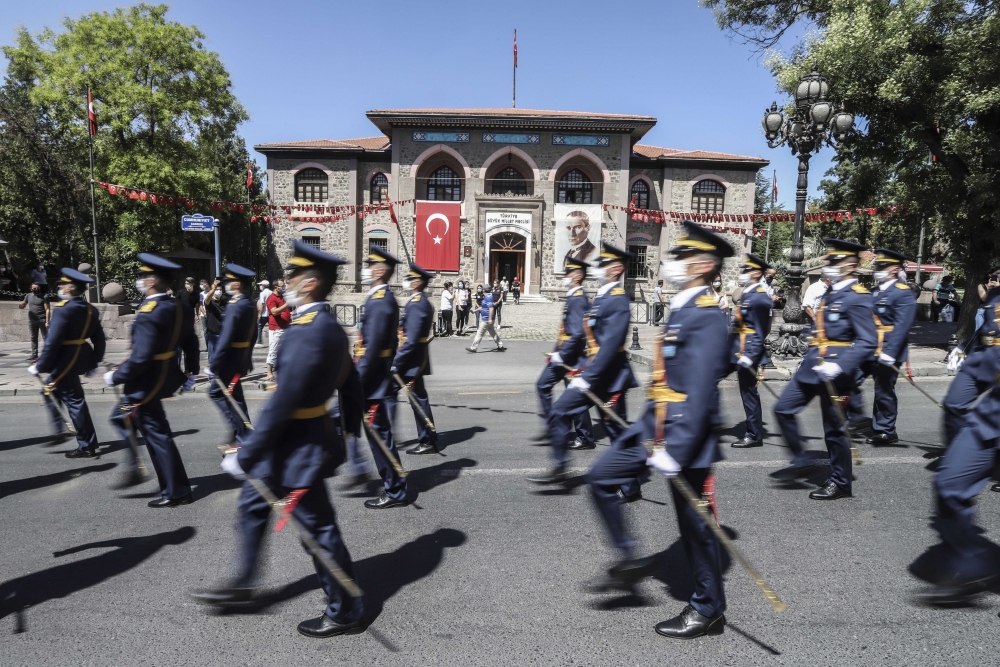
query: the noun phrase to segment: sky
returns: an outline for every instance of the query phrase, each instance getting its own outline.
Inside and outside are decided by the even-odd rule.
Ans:
[[[633,0],[564,2],[508,0],[500,2],[297,0],[293,2],[180,0],[170,3],[169,19],[198,27],[205,35],[205,48],[218,53],[231,75],[235,93],[251,117],[239,130],[249,145],[281,141],[356,138],[379,134],[363,114],[374,108],[508,107],[511,103],[513,30],[518,38],[517,107],[652,115],[659,121],[641,142],[671,148],[708,150],[763,157],[771,162],[765,173],[777,172],[780,204],[793,208],[797,162],[788,148],[769,149],[759,127],[764,111],[772,101],[785,99],[757,53],[717,28],[712,13],[693,0]],[[19,25],[35,34],[47,26],[58,30],[63,19],[122,6],[98,1],[0,0],[0,44],[10,44]],[[833,149],[825,148],[811,161],[810,197],[830,163]],[[253,155],[263,165],[263,155]]]

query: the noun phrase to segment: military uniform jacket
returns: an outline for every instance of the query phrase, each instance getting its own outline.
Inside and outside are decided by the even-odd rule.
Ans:
[[[743,292],[733,324],[733,328],[729,343],[729,348],[731,353],[730,362],[734,363],[742,356],[749,357],[755,366],[768,363],[770,359],[766,353],[765,341],[770,332],[773,302],[763,285],[758,284]]]
[[[1000,340],[1000,327],[997,322],[1000,316],[996,309],[1000,306],[1000,288],[996,288],[989,291],[984,303],[985,313],[984,322],[961,347],[967,355],[991,347],[991,343]]]
[[[393,384],[390,371],[398,344],[397,328],[399,320],[399,308],[395,297],[387,285],[381,285],[367,299],[359,325],[359,335],[358,348],[355,353],[357,365],[366,401],[380,400],[393,393]]]
[[[435,312],[433,305],[423,292],[417,292],[412,295],[405,305],[400,326],[402,333],[399,346],[392,364],[402,378],[408,382],[413,381],[418,377],[432,374],[429,353],[430,332],[434,324]]]
[[[257,326],[256,304],[246,295],[238,294],[228,302],[223,319],[221,332],[210,363],[210,370],[228,385],[236,375],[245,376],[252,368],[252,350],[256,340]]]
[[[344,449],[340,434],[326,405],[335,390],[339,390],[339,408],[345,432],[358,434],[363,408],[360,382],[350,355],[350,340],[326,304],[321,304],[295,316],[283,335],[277,354],[277,366],[283,369],[281,381],[256,420],[255,428],[237,452],[240,467],[254,477],[269,477],[282,486],[289,488],[307,488],[318,479],[331,476],[343,458]]]
[[[70,373],[81,375],[97,367],[104,357],[106,342],[98,311],[80,296],[75,297],[51,304],[51,315],[50,324],[42,353],[36,364],[36,369],[41,373],[51,373],[53,383]],[[92,340],[93,347],[86,340]]]
[[[591,385],[591,390],[599,395],[603,393],[614,394],[638,386],[628,362],[624,344],[628,335],[630,318],[629,300],[624,289],[619,285],[615,285],[612,289],[596,297],[586,318],[590,333],[586,333],[589,359],[580,378]]]
[[[662,348],[664,378],[658,387],[655,381],[650,389],[651,403],[666,402],[666,418],[663,424],[663,435],[668,453],[684,468],[707,468],[722,458],[714,429],[720,413],[719,382],[730,372],[731,364],[727,356],[728,336],[727,317],[718,306],[718,301],[705,287],[679,308],[672,310],[664,328]]]
[[[818,305],[808,352],[796,373],[799,380],[809,384],[819,384],[821,380],[812,369],[820,363],[821,359],[838,364],[845,377],[851,377],[861,364],[874,359],[878,340],[870,292],[855,281],[839,290],[826,292]]]
[[[171,396],[183,383],[186,377],[179,367],[176,357],[178,348],[182,350],[189,368],[193,360],[197,371],[198,342],[188,310],[174,298],[167,295],[160,294],[145,298],[136,313],[131,332],[131,354],[113,374],[114,384],[124,384],[124,392],[127,399],[138,404]]]
[[[883,353],[899,362],[905,361],[908,356],[908,334],[916,316],[916,296],[910,286],[896,280],[883,289],[881,285],[872,294],[873,306],[877,320],[876,325],[878,340],[876,355]]]
[[[574,289],[572,293],[567,297],[563,310],[560,336],[555,352],[559,353],[563,364],[574,368],[584,356],[587,348],[587,341],[583,325],[583,321],[591,307],[582,286]]]

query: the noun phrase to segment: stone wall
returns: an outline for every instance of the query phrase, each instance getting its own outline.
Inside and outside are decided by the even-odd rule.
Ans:
[[[27,309],[18,309],[18,302],[10,301],[1,301],[0,306],[0,342],[30,342],[29,322]],[[100,320],[106,338],[125,340],[129,338],[131,326],[134,315],[129,305],[94,304],[100,314]]]

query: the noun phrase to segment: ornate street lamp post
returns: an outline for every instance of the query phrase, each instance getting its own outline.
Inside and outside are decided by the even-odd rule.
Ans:
[[[762,123],[769,147],[774,148],[787,144],[799,159],[793,237],[788,275],[789,291],[783,314],[786,322],[797,323],[802,321],[801,286],[804,278],[802,273],[803,247],[803,227],[807,193],[809,159],[825,144],[835,148],[845,140],[854,123],[854,117],[842,108],[837,112],[828,98],[829,87],[826,81],[818,72],[818,66],[814,63],[812,71],[800,79],[794,92],[795,110],[787,119],[774,102],[765,113]]]

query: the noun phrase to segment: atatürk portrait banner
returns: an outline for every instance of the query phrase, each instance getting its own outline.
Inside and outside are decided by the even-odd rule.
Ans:
[[[567,254],[596,266],[599,257],[601,237],[601,230],[603,210],[601,204],[566,204],[556,203],[554,210],[556,222],[554,244],[554,273],[563,274]]]

